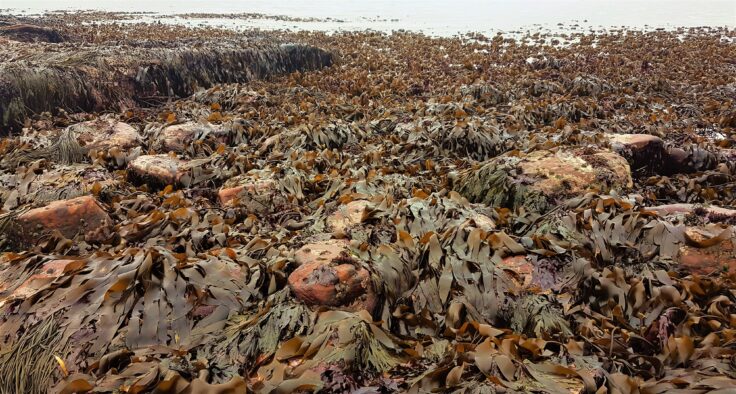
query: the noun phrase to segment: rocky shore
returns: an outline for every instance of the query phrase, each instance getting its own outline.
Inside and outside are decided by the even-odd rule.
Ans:
[[[648,32],[626,31],[571,33],[560,40],[542,36],[429,38],[420,34],[252,32],[129,23],[77,23],[79,15],[63,14],[42,18],[6,18],[0,25],[0,129],[0,305],[0,392],[263,393],[317,392],[334,393],[452,392],[457,393],[724,393],[736,390],[736,61],[736,34],[729,29],[706,28]]]

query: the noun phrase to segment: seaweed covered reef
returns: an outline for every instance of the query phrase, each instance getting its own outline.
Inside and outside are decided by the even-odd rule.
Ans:
[[[0,246],[0,391],[15,392],[257,392],[657,393],[678,390],[698,393],[733,390],[736,365],[734,338],[735,202],[736,86],[734,33],[723,28],[652,32],[616,31],[570,35],[568,45],[546,45],[540,36],[432,38],[414,34],[343,33],[274,33],[274,39],[320,47],[342,59],[331,67],[197,89],[188,97],[96,113],[67,111],[26,117],[21,134],[0,142]],[[102,36],[177,42],[149,25],[99,27]],[[50,25],[63,35],[89,41],[95,28],[77,24],[65,28],[62,18]],[[230,32],[170,29],[186,39]]]
[[[0,126],[4,131],[20,129],[26,117],[44,112],[96,112],[108,110],[124,111],[137,105],[157,105],[162,100],[189,96],[199,89],[208,88],[220,83],[240,83],[286,73],[312,70],[332,65],[334,58],[333,54],[312,46],[226,34],[220,38],[170,40],[150,38],[141,38],[118,41],[87,42],[71,32],[62,33],[52,28],[19,23],[0,28],[0,37],[9,36],[14,42],[6,42],[6,55],[0,65]],[[24,41],[33,41],[35,45],[27,45]]]

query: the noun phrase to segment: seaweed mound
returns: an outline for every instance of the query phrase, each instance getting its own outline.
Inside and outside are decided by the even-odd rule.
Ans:
[[[108,109],[124,110],[138,105],[149,106],[169,99],[189,96],[199,89],[207,88],[219,83],[245,82],[298,71],[308,71],[330,66],[334,60],[333,54],[313,46],[298,44],[266,45],[232,40],[228,42],[205,43],[201,46],[173,48],[161,46],[122,47],[109,44],[36,53],[0,63],[0,128],[6,131],[19,128],[27,116],[44,112],[56,112],[60,110],[93,112]]]

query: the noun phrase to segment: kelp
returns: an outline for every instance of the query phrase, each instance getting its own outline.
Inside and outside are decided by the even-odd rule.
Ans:
[[[28,115],[61,109],[69,111],[97,111],[107,108],[127,109],[136,104],[149,105],[168,97],[184,97],[192,94],[199,88],[208,88],[217,83],[243,82],[301,70],[305,71],[332,65],[333,55],[321,49],[299,44],[288,44],[248,47],[248,42],[234,41],[229,43],[213,42],[200,49],[179,49],[148,47],[121,48],[112,45],[74,49],[74,51],[37,54],[0,65],[0,118],[3,131],[17,129]]]
[[[72,43],[50,47],[9,41],[2,51],[46,70],[29,82],[58,84],[63,73],[76,84],[96,82],[77,67],[101,61],[121,74],[100,75],[118,83],[119,102],[95,101],[94,90],[66,92],[102,106],[87,114],[79,107],[24,116],[21,135],[1,141],[0,228],[17,224],[24,213],[64,198],[89,194],[112,221],[104,241],[71,240],[54,231],[38,243],[20,246],[4,234],[0,274],[0,391],[117,392],[398,392],[517,393],[728,391],[734,389],[734,235],[732,65],[734,47],[722,41],[734,33],[725,29],[567,34],[565,46],[544,44],[545,34],[432,38],[418,34],[247,32],[130,23],[89,25],[90,20],[134,15],[51,14],[35,22],[58,29]],[[329,68],[273,65],[291,60],[267,56],[278,42],[299,42],[319,60],[324,53],[343,60]],[[650,134],[664,141],[658,154],[620,155],[610,150],[612,134]],[[178,172],[171,177],[135,168],[136,159],[147,156],[177,163]],[[131,133],[125,147],[88,148],[114,124]],[[339,253],[313,261],[306,249],[325,244],[338,245]],[[358,303],[327,299],[349,289]],[[147,70],[124,75],[138,60]],[[86,151],[50,149],[76,143]],[[358,272],[359,286],[339,274]],[[137,75],[151,87],[136,89]],[[74,139],[67,131],[94,134]],[[69,48],[78,49],[79,58],[69,59]],[[146,63],[156,53],[159,64]],[[176,71],[191,66],[192,75]]]
[[[55,377],[67,374],[65,365],[58,355],[63,353],[61,338],[61,333],[57,328],[58,323],[53,316],[37,323],[20,336],[18,340],[9,347],[0,352],[0,359],[2,363],[0,370],[0,391],[4,392],[43,393],[47,392],[47,384]]]
[[[75,132],[69,129],[64,129],[48,146],[42,147],[36,147],[30,150],[24,149],[18,149],[5,156],[0,163],[7,168],[14,168],[34,161],[43,159],[62,164],[71,164],[83,162],[87,156],[87,149],[80,145]]]

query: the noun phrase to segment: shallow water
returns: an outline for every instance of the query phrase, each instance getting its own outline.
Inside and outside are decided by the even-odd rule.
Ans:
[[[603,28],[608,29],[621,26],[641,29],[704,26],[721,26],[736,27],[736,1],[730,0],[524,0],[453,0],[372,0],[350,1],[324,0],[296,1],[253,0],[234,2],[204,2],[200,0],[160,1],[127,0],[0,0],[0,9],[23,10],[34,13],[52,10],[95,9],[113,11],[153,12],[163,14],[198,12],[215,13],[239,13],[243,12],[306,18],[332,18],[340,21],[299,22],[268,19],[233,20],[223,19],[189,20],[187,23],[271,29],[346,30],[360,30],[371,29],[388,32],[400,29],[419,31],[433,35],[450,35],[472,31],[491,33],[519,29],[540,28],[557,29],[558,22],[570,26],[579,25],[578,29]]]

